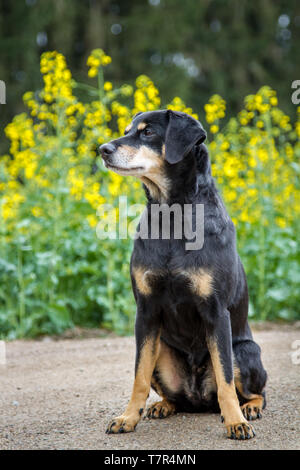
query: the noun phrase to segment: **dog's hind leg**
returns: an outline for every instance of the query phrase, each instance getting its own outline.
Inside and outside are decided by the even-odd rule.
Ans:
[[[266,404],[264,388],[266,383],[267,377],[266,371],[264,369],[261,361],[260,348],[254,341],[250,339],[236,343],[233,347],[234,357],[234,382],[240,396],[241,408],[246,419],[250,421],[252,420],[261,418],[262,409],[265,408]]]
[[[162,400],[154,403],[147,409],[146,416],[148,418],[165,418],[175,413],[176,413],[176,403],[175,399],[176,395],[182,388],[182,377],[180,364],[174,353],[170,347],[166,345],[166,343],[161,340],[159,353],[151,381],[151,386],[162,399]]]

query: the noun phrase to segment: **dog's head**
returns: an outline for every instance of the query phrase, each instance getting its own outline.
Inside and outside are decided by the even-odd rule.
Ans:
[[[100,147],[100,151],[106,167],[122,175],[133,175],[141,178],[146,185],[150,182],[155,185],[160,189],[167,184],[167,180],[166,176],[173,165],[180,164],[196,144],[202,143],[206,139],[206,134],[200,122],[185,113],[167,110],[139,113],[135,115],[131,124],[125,129],[125,136],[105,144]]]

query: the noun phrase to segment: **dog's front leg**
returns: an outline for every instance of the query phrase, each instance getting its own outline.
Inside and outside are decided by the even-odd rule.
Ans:
[[[245,419],[239,405],[239,403],[234,382],[233,367],[233,358],[230,315],[226,309],[217,313],[209,327],[207,333],[207,343],[216,379],[217,386],[218,400],[224,422],[227,429],[227,434],[230,439],[248,439],[255,436],[253,428]]]
[[[135,378],[133,388],[130,400],[126,409],[122,415],[113,419],[108,426],[106,432],[109,433],[121,433],[134,431],[137,424],[141,419],[150,390],[151,383],[151,379],[155,366],[159,352],[160,342],[160,326],[152,311],[144,305],[138,307],[135,329],[136,339],[136,349]]]

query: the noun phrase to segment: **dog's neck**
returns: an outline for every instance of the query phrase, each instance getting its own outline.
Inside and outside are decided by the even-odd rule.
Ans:
[[[188,155],[185,156],[183,161],[174,165],[170,165],[164,170],[162,174],[148,177],[141,177],[148,202],[151,204],[160,204],[165,203],[171,206],[173,203],[186,204],[195,200],[196,195],[207,189],[213,182],[209,157],[205,144],[201,144],[195,146]]]

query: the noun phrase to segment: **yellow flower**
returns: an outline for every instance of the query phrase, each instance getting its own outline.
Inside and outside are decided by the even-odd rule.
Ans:
[[[1,215],[6,220],[5,227],[14,227],[25,214],[32,219],[32,231],[42,222],[38,218],[44,214],[57,217],[67,213],[71,225],[84,217],[91,230],[95,228],[98,220],[94,210],[104,202],[113,203],[120,194],[127,194],[137,202],[142,195],[140,181],[105,171],[100,159],[96,154],[96,149],[100,144],[120,137],[136,112],[158,109],[161,105],[159,91],[150,78],[143,74],[137,78],[135,89],[127,84],[114,89],[112,83],[104,80],[104,96],[102,101],[97,97],[83,103],[73,95],[73,87],[77,86],[63,56],[55,51],[41,55],[41,71],[43,75],[43,90],[37,95],[31,92],[24,93],[23,99],[28,111],[15,117],[5,130],[6,135],[10,142],[9,154],[0,158]],[[208,145],[212,163],[212,172],[223,195],[231,216],[236,223],[273,224],[283,228],[292,225],[300,215],[300,197],[296,182],[295,163],[299,155],[300,119],[300,107],[298,107],[298,119],[292,129],[289,117],[277,107],[276,92],[269,87],[263,87],[254,95],[249,95],[245,100],[245,108],[235,117],[230,118],[227,125],[222,128],[219,121],[225,117],[226,103],[219,95],[213,95],[204,107],[208,127],[214,137]],[[95,49],[90,55],[87,61],[89,77],[96,76],[112,59],[100,49]],[[165,108],[185,112],[198,119],[197,114],[177,95]],[[269,209],[269,205],[272,209],[268,220],[262,217]],[[132,98],[132,105],[127,104]]]
[[[120,90],[123,95],[126,96],[131,96],[133,92],[133,87],[129,85],[122,85]]]
[[[37,207],[33,207],[31,210],[32,213],[34,217],[40,217],[43,213],[43,212],[41,208],[36,206]]]
[[[217,133],[219,129],[220,128],[216,125],[212,125],[210,128],[210,132],[213,134]]]
[[[229,149],[230,145],[231,144],[227,141],[223,141],[225,142],[222,142],[221,146],[221,150],[225,150]]]
[[[270,100],[271,105],[273,106],[277,106],[278,102],[278,101],[277,97],[271,97]]]
[[[282,217],[276,217],[275,219],[276,223],[279,227],[284,228],[288,225],[287,224],[286,220]]]
[[[91,68],[88,72],[88,76],[93,77],[97,75],[99,67],[101,66],[105,66],[111,63],[111,57],[105,54],[103,50],[101,49],[94,49],[91,53],[87,60],[87,65]]]
[[[236,199],[237,195],[236,191],[230,189],[226,191],[225,191],[224,195],[226,200],[230,202],[234,201]]]
[[[102,59],[102,65],[105,65],[103,66],[110,64],[112,60],[110,56],[105,55]]]
[[[90,226],[93,228],[95,228],[97,225],[99,220],[96,216],[92,214],[93,215],[88,215],[87,218],[88,221]]]
[[[216,94],[209,99],[209,103],[207,103],[204,107],[205,113],[206,111],[206,121],[210,124],[216,121],[225,117],[225,114],[226,104],[222,97]]]
[[[112,90],[113,86],[112,87],[112,83],[107,81],[107,82],[104,83],[104,89],[105,91],[109,91]]]
[[[90,77],[94,77],[97,76],[98,70],[96,67],[92,67],[88,72],[88,76]]]
[[[254,157],[250,157],[249,160],[249,166],[253,168],[257,166],[257,162],[255,158]]]

